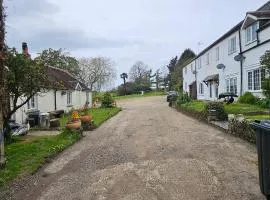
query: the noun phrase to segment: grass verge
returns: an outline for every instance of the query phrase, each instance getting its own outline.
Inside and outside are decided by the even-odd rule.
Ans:
[[[74,131],[65,130],[61,134],[54,136],[48,136],[44,137],[32,136],[17,137],[15,142],[6,146],[5,148],[6,164],[4,168],[0,170],[0,186],[4,186],[10,181],[18,177],[33,173],[47,161],[48,159],[53,157],[66,148],[74,143],[80,139],[81,135]]]
[[[115,115],[122,110],[120,109],[122,108],[114,107],[112,108],[93,108],[89,109],[89,113],[92,115],[94,122],[94,126],[97,127],[101,125],[104,122]],[[63,116],[60,120],[60,123],[61,127],[65,127],[65,125],[68,119],[67,116]]]
[[[257,105],[242,104],[238,103],[235,103],[231,104],[224,104],[225,110],[228,114],[242,114],[246,116],[250,116],[255,114],[249,114],[252,113],[262,113],[267,111],[268,110],[264,109]],[[192,102],[181,104],[181,107],[188,109],[193,110],[200,112],[202,112],[206,103],[207,102],[201,101],[192,101]],[[254,115],[259,116],[263,116],[261,117],[267,116],[264,114]]]
[[[17,178],[33,173],[51,158],[52,158],[65,149],[73,144],[81,138],[81,134],[75,131],[67,130],[63,130],[61,134],[54,136],[28,136],[18,137],[14,138],[15,142],[11,144],[5,145],[6,163],[4,168],[0,170],[0,187],[6,186],[8,182]],[[122,108],[97,108],[88,110],[92,114],[96,128],[104,122],[119,112]],[[60,121],[62,126],[64,127],[68,117],[62,117]]]
[[[114,96],[113,98],[116,100],[126,99],[133,98],[143,97],[156,96],[161,96],[166,94],[163,92],[158,92],[152,91],[154,92],[150,92],[144,93],[144,95],[139,94],[135,94],[122,96]]]

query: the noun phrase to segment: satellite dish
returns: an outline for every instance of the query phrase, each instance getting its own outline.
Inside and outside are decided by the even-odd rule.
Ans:
[[[234,59],[236,61],[241,61],[246,58],[241,54],[239,54],[235,56]]]
[[[223,64],[219,64],[215,67],[218,69],[225,69],[225,65]]]

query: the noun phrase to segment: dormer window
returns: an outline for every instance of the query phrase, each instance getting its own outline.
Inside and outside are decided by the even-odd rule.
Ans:
[[[253,23],[253,24],[246,28],[245,31],[245,40],[246,44],[250,43],[256,40],[257,40],[257,35],[258,23]]]

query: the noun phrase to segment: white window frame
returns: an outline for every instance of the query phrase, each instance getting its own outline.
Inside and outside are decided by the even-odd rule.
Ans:
[[[34,95],[27,103],[27,108],[30,109],[34,109],[38,108],[37,105],[38,102],[37,95]]]
[[[67,104],[68,106],[72,105],[72,92],[70,91],[68,92],[67,93]]]
[[[233,37],[228,40],[228,53],[229,55],[235,53],[236,51],[236,44],[237,40],[236,42],[236,36]]]
[[[237,95],[238,91],[238,88],[237,77],[233,77],[226,79],[226,92],[231,92]]]
[[[219,46],[217,47],[216,47],[215,51],[216,49],[216,60],[217,62],[220,58],[220,50]]]
[[[247,71],[247,87],[248,91],[261,91],[262,85],[262,72],[263,74],[262,68],[258,68],[254,69]],[[255,74],[255,72],[258,72],[258,74]],[[256,78],[256,82],[255,80]],[[259,76],[256,76],[257,75]]]
[[[202,95],[204,94],[204,85],[205,84],[201,83],[199,85],[199,94]]]
[[[246,45],[251,43],[257,40],[257,35],[258,23],[253,23],[252,25],[248,26],[245,30],[245,41]]]

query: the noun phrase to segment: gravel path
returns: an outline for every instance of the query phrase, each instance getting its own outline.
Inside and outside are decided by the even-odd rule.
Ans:
[[[25,179],[13,187],[13,199],[44,200],[142,200],[215,200],[219,199],[230,200],[251,200],[264,199],[259,190],[258,181],[257,159],[255,146],[249,144],[239,139],[223,133],[207,125],[183,115],[168,107],[164,97],[149,97],[120,101],[119,104],[123,106],[123,111],[96,130],[88,133],[83,139],[57,157],[53,162],[41,169],[34,175]]]

